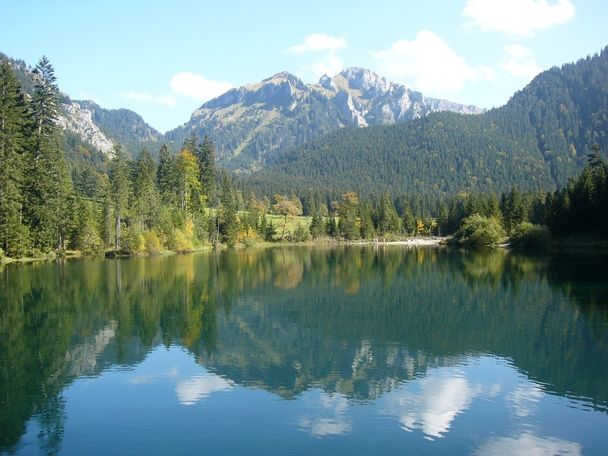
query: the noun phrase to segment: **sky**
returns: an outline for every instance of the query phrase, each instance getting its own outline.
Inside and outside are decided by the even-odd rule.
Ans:
[[[124,1],[41,1],[5,1],[1,8],[0,52],[34,65],[45,54],[54,66],[61,90],[74,99],[92,99],[105,108],[129,108],[162,133],[188,121],[195,108],[231,88],[257,82],[281,71],[289,71],[308,83],[315,83],[325,72],[332,77],[344,68],[355,66],[368,68],[385,77],[427,95],[487,108],[505,104],[513,93],[525,87],[540,71],[595,54],[608,44],[608,0],[384,0],[216,1]]]

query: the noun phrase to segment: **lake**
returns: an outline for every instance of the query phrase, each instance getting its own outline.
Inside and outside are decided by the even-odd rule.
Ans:
[[[608,263],[605,258],[565,256],[525,256],[498,250],[470,253],[443,248],[355,247],[332,248],[281,248],[121,260],[84,260],[26,265],[7,265],[0,270],[0,454],[172,454],[366,454],[608,454]]]

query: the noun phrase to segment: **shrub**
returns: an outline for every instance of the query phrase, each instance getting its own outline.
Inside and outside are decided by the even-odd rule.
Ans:
[[[544,247],[550,238],[550,233],[547,227],[542,225],[537,225],[527,222],[522,222],[513,229],[510,239],[511,245],[518,247]]]
[[[86,223],[79,234],[77,240],[77,245],[82,254],[87,255],[93,255],[98,254],[102,252],[104,247],[103,242],[99,233],[97,229],[90,223]]]
[[[488,246],[495,245],[504,240],[505,236],[505,232],[500,223],[495,217],[485,217],[479,214],[473,214],[463,220],[461,225],[455,235],[456,241],[461,244],[472,247]]]
[[[162,250],[163,247],[159,237],[154,229],[143,232],[143,236],[145,241],[145,248],[147,253],[152,254],[159,254]]]
[[[169,242],[170,249],[176,252],[185,252],[193,250],[193,245],[192,241],[186,234],[183,230],[175,228],[172,232]]]
[[[300,223],[299,222],[293,234],[293,240],[296,242],[303,242],[308,240],[310,235],[309,231],[304,224]]]
[[[144,237],[142,233],[134,227],[129,227],[123,235],[122,249],[131,254],[137,254],[141,253],[145,251],[146,245]]]

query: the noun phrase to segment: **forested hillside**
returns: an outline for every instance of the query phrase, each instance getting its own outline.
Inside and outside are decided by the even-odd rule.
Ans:
[[[344,191],[355,191],[363,195],[388,190],[394,195],[403,193],[421,195],[430,200],[436,200],[460,192],[503,192],[514,186],[527,190],[552,190],[566,183],[568,178],[580,172],[593,145],[597,143],[602,151],[606,151],[608,120],[608,47],[600,53],[559,68],[553,68],[540,74],[525,88],[514,95],[506,105],[481,115],[465,115],[446,112],[431,114],[424,118],[397,125],[342,130],[322,137],[279,157],[268,168],[245,179],[246,185],[252,185],[259,193],[292,192],[300,194],[311,188],[333,197]]]
[[[164,136],[147,124],[140,115],[127,109],[104,109],[94,102],[89,100],[72,100],[66,93],[58,92],[59,110],[58,122],[61,126],[66,139],[64,148],[71,161],[75,161],[81,164],[99,162],[99,153],[111,156],[116,143],[124,147],[129,156],[134,157],[139,153],[142,148],[147,148],[157,153]],[[0,52],[0,62],[8,62],[24,93],[31,97],[35,89],[35,79],[33,71],[24,61],[11,58]],[[93,156],[92,160],[88,159]]]
[[[479,113],[484,111],[474,106],[463,105],[445,100],[429,98],[400,84],[394,83],[369,70],[361,68],[348,68],[331,78],[326,75],[321,78],[318,84],[308,84],[288,72],[281,72],[258,83],[235,88],[207,102],[194,112],[188,122],[166,134],[166,140],[178,145],[193,134],[201,137],[208,135],[217,146],[219,160],[222,165],[234,169],[258,169],[264,166],[269,158],[282,155],[290,147],[297,146],[344,127],[366,127],[370,125],[386,125],[404,122],[439,111],[450,111],[464,113]]]

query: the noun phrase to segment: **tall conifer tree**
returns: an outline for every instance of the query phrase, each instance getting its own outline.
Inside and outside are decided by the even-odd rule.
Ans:
[[[28,180],[26,184],[26,211],[33,234],[34,246],[44,251],[65,248],[64,242],[69,222],[66,216],[66,210],[72,187],[66,159],[62,150],[60,131],[57,121],[59,112],[58,89],[53,67],[46,57],[42,57],[34,70],[35,86],[31,102],[33,135],[33,141],[28,158]]]
[[[19,257],[25,254],[29,240],[27,227],[23,222],[23,197],[22,190],[24,174],[24,167],[23,154],[25,147],[25,130],[27,122],[27,106],[19,84],[8,62],[3,62],[0,66],[0,246],[7,255]]]

